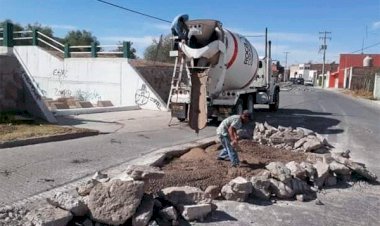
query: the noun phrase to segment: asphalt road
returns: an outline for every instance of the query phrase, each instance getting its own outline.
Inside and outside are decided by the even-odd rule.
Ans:
[[[215,127],[211,126],[201,131],[198,136],[183,124],[167,127],[170,118],[168,112],[139,111],[122,112],[88,115],[75,117],[71,119],[61,119],[62,123],[89,128],[98,128],[108,134],[72,140],[5,149],[0,149],[0,204],[7,204],[76,180],[92,174],[96,171],[108,168],[126,162],[163,147],[179,144],[214,135]],[[377,164],[380,160],[379,148],[380,144],[380,108],[361,101],[357,101],[334,92],[300,86],[288,91],[281,91],[280,110],[275,113],[270,112],[264,108],[258,109],[255,113],[257,121],[266,121],[275,126],[279,125],[296,127],[300,126],[311,129],[328,137],[328,140],[338,148],[351,150],[353,158],[368,165],[376,174],[380,175],[380,168]]]

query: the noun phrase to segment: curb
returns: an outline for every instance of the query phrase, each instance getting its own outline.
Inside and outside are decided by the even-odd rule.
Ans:
[[[199,147],[203,148],[216,143],[216,137],[213,136],[178,145],[168,147],[154,150],[148,153],[136,158],[127,161],[123,163],[100,170],[98,170],[109,175],[110,178],[116,178],[123,173],[127,166],[132,165],[141,165],[158,166],[163,164],[166,159],[170,159],[176,157],[178,157],[193,148]],[[86,182],[92,178],[93,173],[87,175],[51,189],[51,190],[41,192],[24,199],[6,205],[6,206],[25,207],[32,209],[40,205],[40,203],[53,196],[57,192],[65,192],[74,190],[80,185]]]
[[[99,131],[84,131],[82,132],[65,134],[48,136],[38,137],[34,138],[30,138],[19,140],[3,142],[0,143],[0,149],[6,148],[10,148],[14,147],[23,146],[42,143],[53,142],[66,140],[80,138],[84,137],[91,136],[99,135]]]
[[[140,107],[136,105],[137,106],[123,106],[103,107],[84,108],[70,109],[61,109],[53,110],[52,112],[54,116],[62,116],[75,115],[88,114],[103,113],[114,112],[125,111],[138,110],[142,109]]]

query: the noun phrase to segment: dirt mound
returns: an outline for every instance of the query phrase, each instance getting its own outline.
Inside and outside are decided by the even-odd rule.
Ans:
[[[204,149],[200,148],[193,148],[188,152],[180,157],[181,160],[200,160],[208,158],[208,157]]]
[[[239,150],[238,152],[241,163],[239,168],[232,168],[230,161],[225,161],[217,160],[219,145],[215,145],[209,148],[205,151],[202,149],[194,149],[181,157],[173,160],[161,168],[165,173],[164,178],[157,180],[152,180],[149,188],[149,192],[156,192],[165,187],[178,186],[185,186],[185,185],[198,187],[202,189],[206,189],[210,185],[222,186],[238,176],[249,177],[257,174],[263,170],[266,164],[274,161],[278,161],[286,163],[292,161],[300,162],[305,161],[307,157],[305,154],[282,150],[262,145],[252,141],[243,140],[239,142]]]

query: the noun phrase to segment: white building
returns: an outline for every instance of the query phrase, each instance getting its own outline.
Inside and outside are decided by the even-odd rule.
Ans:
[[[317,74],[317,70],[311,70],[311,64],[300,64],[296,65],[291,65],[290,68],[290,78],[302,78],[305,80],[310,80],[314,81],[314,78],[315,80]]]

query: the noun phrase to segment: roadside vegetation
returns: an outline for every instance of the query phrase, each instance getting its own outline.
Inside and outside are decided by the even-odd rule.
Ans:
[[[25,114],[21,114],[18,112],[12,112],[4,112],[0,113],[0,144],[6,142],[31,138],[35,138],[42,137],[59,135],[79,133],[86,132],[91,130],[79,128],[64,126],[49,124],[43,122],[32,118]]]

